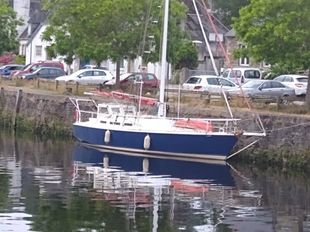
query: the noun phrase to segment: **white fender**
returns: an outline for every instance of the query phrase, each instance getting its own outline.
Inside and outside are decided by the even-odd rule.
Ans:
[[[147,150],[150,148],[151,143],[151,139],[149,135],[146,135],[144,139],[144,149]]]
[[[110,142],[111,132],[108,130],[106,130],[104,137],[104,141],[105,143],[109,143]]]
[[[149,173],[149,159],[148,158],[144,158],[143,161],[142,166],[143,172],[147,173],[148,171]]]
[[[109,166],[109,157],[108,156],[104,156],[103,161],[103,166],[104,168],[108,168]]]

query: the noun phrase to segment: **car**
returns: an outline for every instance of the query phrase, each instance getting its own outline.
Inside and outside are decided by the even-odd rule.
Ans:
[[[260,99],[259,98],[268,100],[273,101],[280,99],[282,102],[286,102],[287,100],[292,99],[295,95],[295,91],[291,88],[286,86],[280,82],[279,81],[271,80],[252,80],[242,85],[242,87],[233,88],[233,89],[227,91],[227,92],[229,96],[242,96],[243,94],[248,97],[254,100],[256,98]]]
[[[57,77],[61,76],[66,75],[65,71],[59,68],[53,67],[41,67],[31,73],[27,73],[22,75],[21,76],[22,79],[29,79],[27,80],[38,78],[50,79],[54,79]]]
[[[0,76],[9,78],[12,73],[13,72],[19,70],[21,70],[24,66],[25,65],[15,64],[7,64],[9,65],[5,65],[1,67],[0,68]]]
[[[81,69],[69,75],[57,77],[55,80],[58,81],[68,82],[72,82],[82,84],[104,84],[114,78],[112,74],[109,71],[100,69]]]
[[[308,77],[304,75],[292,74],[284,74],[286,75],[281,75],[273,79],[280,82],[289,87],[293,88],[295,91],[295,95],[299,96],[306,95],[307,88],[308,82]]]
[[[234,67],[232,68],[226,69],[221,75],[221,77],[230,79],[232,81],[238,84],[241,83],[245,83],[251,80],[258,79],[262,79],[262,74],[259,68],[247,67]]]
[[[197,76],[192,76],[190,77],[183,83],[182,88],[185,90],[201,91],[205,91],[211,93],[216,93],[220,94],[222,92],[222,88],[225,92],[229,89],[237,87],[237,84],[227,79],[223,78],[213,75],[195,75]]]
[[[120,87],[122,88],[126,88],[132,85],[141,81],[143,82],[143,88],[150,89],[158,88],[159,86],[159,81],[156,76],[156,75],[152,73],[142,72],[134,72],[130,73],[127,73],[120,75]],[[109,86],[115,85],[116,81],[115,79],[112,80],[106,83],[107,86],[111,85]]]
[[[108,70],[108,68],[94,65],[88,64],[84,65],[81,69],[99,69]]]
[[[27,65],[22,69],[13,73],[12,74],[13,78],[17,78],[22,76],[23,75],[28,73],[32,73],[33,72],[41,67],[54,67],[59,68],[63,70],[64,70],[64,64],[58,61],[53,61],[47,60],[49,61],[40,61],[35,63],[31,63]]]

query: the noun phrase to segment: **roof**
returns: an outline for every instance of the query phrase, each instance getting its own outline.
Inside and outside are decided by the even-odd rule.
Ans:
[[[42,11],[37,9],[32,15],[28,21],[28,27],[27,26],[25,29],[21,34],[19,37],[20,40],[28,40],[27,46],[29,44],[47,20],[48,14],[46,11]],[[28,32],[28,28],[29,26],[31,26],[31,31],[29,36]]]
[[[225,35],[227,37],[235,37],[236,35],[235,30],[233,29],[229,30]]]
[[[188,7],[188,11],[186,25],[185,27],[189,32],[191,34],[192,40],[197,40],[204,41],[200,26],[192,0],[183,0],[184,4]],[[203,5],[202,5],[198,0],[196,4],[198,9],[198,10],[201,17],[200,18],[203,26],[207,33],[215,33],[210,22],[209,22],[207,13],[206,12]],[[224,34],[230,30],[218,19],[212,14],[211,15],[212,18],[218,33],[220,34]]]

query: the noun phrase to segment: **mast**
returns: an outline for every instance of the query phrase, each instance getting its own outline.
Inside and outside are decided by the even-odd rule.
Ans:
[[[161,56],[161,69],[160,88],[160,94],[159,99],[158,116],[161,117],[165,117],[166,115],[166,103],[164,102],[165,92],[166,71],[167,63],[167,58],[166,60],[167,54],[167,44],[168,28],[169,8],[169,0],[165,0],[164,3],[164,15],[163,34],[163,38]]]
[[[219,73],[215,63],[214,58],[212,53],[211,48],[205,33],[201,20],[196,4],[195,0],[192,0],[195,10],[198,20],[203,36],[207,47],[207,50],[210,56],[211,61],[214,71],[217,77],[218,75],[219,77]]]

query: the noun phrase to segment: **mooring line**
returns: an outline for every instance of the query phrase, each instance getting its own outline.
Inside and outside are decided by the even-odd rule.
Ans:
[[[308,123],[302,123],[295,125],[284,127],[279,128],[267,131],[265,132],[270,133],[277,131],[284,130],[284,129],[288,129],[301,126],[306,125],[310,125],[310,122],[306,122]]]

